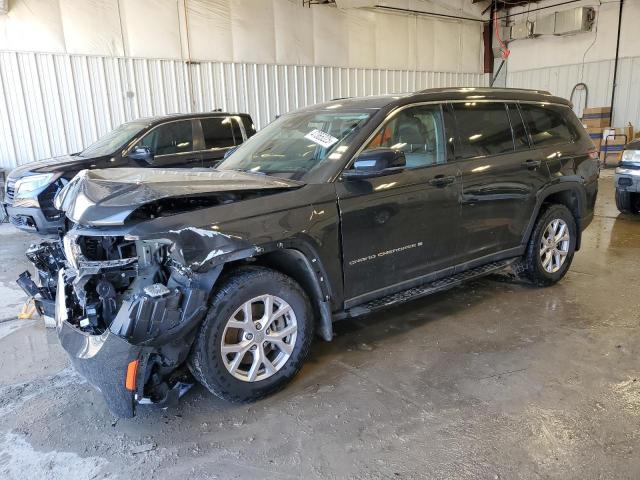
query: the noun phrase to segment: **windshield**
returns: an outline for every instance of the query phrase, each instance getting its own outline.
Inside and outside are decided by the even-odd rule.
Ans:
[[[122,124],[118,127],[105,135],[81,152],[78,156],[87,157],[94,157],[113,154],[117,150],[126,144],[144,128],[147,126],[148,122],[130,122]]]
[[[348,147],[353,136],[363,127],[375,110],[361,111],[343,111],[337,112],[316,110],[288,114],[271,123],[241,146],[216,168],[223,170],[237,170],[274,175],[296,180],[305,180],[308,174],[327,162],[339,160]]]

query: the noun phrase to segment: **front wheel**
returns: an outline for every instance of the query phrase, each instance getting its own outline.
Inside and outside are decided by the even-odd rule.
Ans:
[[[213,296],[210,309],[198,332],[189,360],[189,366],[196,379],[214,394],[229,401],[244,402],[257,400],[284,387],[300,369],[309,352],[313,331],[312,311],[307,296],[298,284],[290,278],[278,272],[262,267],[247,267],[239,269],[224,280]]]
[[[640,193],[633,192],[623,191],[616,189],[615,194],[615,198],[616,206],[621,213],[633,213],[635,214],[640,213]]]
[[[525,277],[537,286],[546,286],[554,284],[564,277],[571,264],[575,251],[577,235],[577,229],[575,219],[566,206],[556,204],[549,207],[539,216],[528,244],[523,263]]]

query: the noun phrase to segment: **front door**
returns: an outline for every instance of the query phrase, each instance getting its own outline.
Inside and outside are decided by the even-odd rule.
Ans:
[[[149,131],[141,140],[137,146],[142,146],[150,148],[154,155],[152,167],[178,167],[193,168],[202,166],[202,162],[200,154],[194,144],[194,120],[188,119],[184,120],[171,121],[159,125]]]
[[[433,273],[443,274],[456,263],[459,175],[457,165],[448,163],[441,107],[437,104],[404,108],[387,121],[364,149],[384,147],[402,150],[406,158],[406,168],[399,173],[367,179],[340,179],[336,186],[341,217],[342,247],[346,309],[375,297],[402,290],[427,280]]]

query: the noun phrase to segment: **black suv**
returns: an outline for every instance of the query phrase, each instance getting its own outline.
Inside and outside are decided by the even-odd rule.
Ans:
[[[47,234],[55,233],[66,228],[65,215],[54,207],[55,194],[82,169],[100,169],[120,167],[179,167],[190,168],[215,166],[221,161],[227,151],[242,143],[256,132],[251,117],[246,114],[232,114],[216,112],[202,114],[180,114],[141,119],[123,124],[81,152],[74,154],[25,164],[13,170],[8,176],[5,186],[5,206],[11,223],[23,230]]]
[[[332,322],[417,298],[507,267],[539,286],[552,285],[566,274],[584,230],[592,220],[599,172],[596,149],[566,101],[545,92],[503,89],[465,88],[428,90],[408,95],[342,99],[285,114],[237,149],[217,169],[206,172],[153,169],[126,169],[83,171],[58,195],[59,207],[76,226],[59,242],[42,243],[26,252],[38,269],[39,286],[25,272],[18,281],[37,301],[41,313],[56,317],[59,339],[78,370],[101,391],[114,414],[132,416],[138,403],[165,403],[178,397],[193,376],[216,396],[235,401],[255,400],[280,389],[300,368],[309,351],[314,331],[327,341],[332,339]]]

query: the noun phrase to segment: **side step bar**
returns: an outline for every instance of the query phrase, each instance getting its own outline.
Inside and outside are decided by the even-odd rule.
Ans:
[[[345,318],[351,318],[369,314],[375,311],[399,304],[452,288],[462,283],[503,269],[512,263],[514,259],[494,262],[477,267],[419,286],[410,288],[354,307],[346,311]]]

